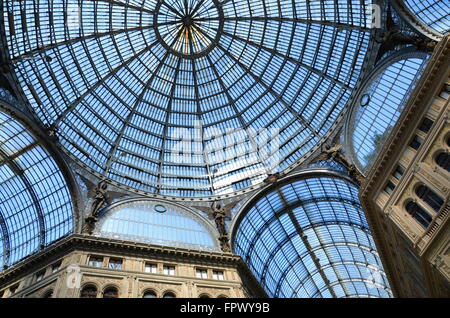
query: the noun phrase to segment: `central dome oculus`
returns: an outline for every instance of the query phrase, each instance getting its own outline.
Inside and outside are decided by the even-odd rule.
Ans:
[[[223,29],[224,19],[223,11],[217,0],[210,0],[179,1],[171,0],[162,0],[157,3],[155,10],[154,21],[156,35],[166,49],[177,56],[187,58],[197,58],[210,52],[218,42]]]

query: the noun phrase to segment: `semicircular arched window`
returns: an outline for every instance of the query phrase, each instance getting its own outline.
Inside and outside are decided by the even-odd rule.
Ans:
[[[157,296],[155,292],[151,291],[148,291],[144,293],[143,298],[157,298]]]
[[[114,287],[110,287],[106,289],[105,290],[103,293],[103,298],[119,298],[118,291],[118,289]]]
[[[440,211],[440,210],[444,203],[443,199],[437,194],[429,188],[427,186],[421,185],[416,188],[416,195],[423,201],[427,204],[436,212]]]
[[[450,155],[447,153],[440,153],[435,159],[437,165],[444,169],[448,172],[450,172]]]
[[[99,236],[166,246],[173,246],[201,250],[220,251],[211,226],[208,224],[202,218],[187,210],[165,202],[163,206],[158,202],[142,200],[120,204],[106,211],[101,217],[94,235]]]
[[[375,159],[379,151],[385,142],[400,116],[403,109],[408,99],[410,92],[414,89],[428,58],[428,54],[415,52],[417,53],[403,53],[382,65],[374,73],[371,78],[361,92],[362,96],[368,96],[364,103],[360,103],[356,105],[346,128],[346,142],[347,142],[354,161],[359,170],[365,174],[367,174]]]
[[[97,289],[95,286],[89,285],[83,288],[80,294],[80,298],[96,298],[97,296]]]
[[[418,222],[425,228],[429,228],[428,227],[432,221],[432,219],[431,215],[427,212],[420,206],[416,203],[411,201],[412,202],[407,203],[405,207],[406,211]]]
[[[163,298],[176,298],[176,295],[174,293],[170,292],[166,292],[163,296]]]

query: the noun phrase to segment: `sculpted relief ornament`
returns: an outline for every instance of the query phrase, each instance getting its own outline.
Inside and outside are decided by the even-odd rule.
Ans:
[[[88,198],[92,198],[90,207],[82,229],[82,233],[90,235],[94,232],[96,224],[98,221],[100,211],[106,206],[111,204],[115,199],[121,198],[125,196],[124,192],[119,192],[111,191],[108,186],[107,182],[103,180],[99,182],[96,186],[91,182],[89,180],[83,179],[88,188]]]
[[[98,214],[100,209],[106,204],[108,199],[107,192],[107,187],[108,187],[106,182],[102,181],[96,186],[94,190],[94,194],[92,204],[88,215],[85,220],[85,223],[83,229],[83,234],[92,234],[95,228],[95,225],[98,220]]]
[[[218,239],[220,243],[222,251],[226,253],[231,253],[231,248],[229,243],[229,239],[226,227],[225,219],[232,217],[230,212],[233,208],[238,202],[234,202],[224,205],[219,201],[215,201],[211,207],[207,207],[195,206],[194,208],[198,209],[208,214],[208,216],[214,220],[216,227],[219,233]]]
[[[365,178],[358,170],[355,165],[349,163],[349,162],[341,150],[343,145],[337,144],[334,145],[328,146],[327,145],[325,150],[314,160],[311,162],[324,161],[335,161],[341,164],[347,168],[349,175],[353,181],[360,185],[364,182]]]

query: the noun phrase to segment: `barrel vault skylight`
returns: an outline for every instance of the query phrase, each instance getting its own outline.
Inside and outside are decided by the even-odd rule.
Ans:
[[[445,34],[450,32],[450,2],[447,0],[419,0],[421,1],[413,0],[404,0],[403,2],[410,11],[422,22],[441,34]]]
[[[427,63],[429,56],[425,53],[420,53],[415,52],[400,54],[390,60],[371,76],[371,80],[359,95],[358,104],[351,117],[350,124],[347,128],[349,136],[347,142],[354,161],[358,168],[364,173],[368,173],[381,148],[398,120],[403,109],[418,81]]]
[[[293,181],[280,187],[266,191],[252,201],[249,209],[245,209],[234,228],[233,237],[233,250],[243,258],[255,276],[271,297],[291,298],[370,297],[392,297],[391,291],[368,224],[358,198],[358,188],[343,178],[327,175],[315,175],[302,179]]]
[[[275,0],[186,0],[142,0],[28,1],[3,1],[6,40],[10,59],[26,99],[43,123],[57,128],[57,135],[65,152],[92,172],[127,187],[151,194],[190,197],[204,197],[227,194],[258,184],[269,174],[290,168],[323,140],[343,111],[361,75],[372,32],[367,25],[366,10],[371,1],[347,0],[311,1]]]
[[[220,251],[217,241],[210,225],[200,217],[191,212],[174,205],[143,200],[125,203],[121,203],[104,212],[95,232],[94,235],[110,238],[168,246],[173,246],[200,250],[213,251]]]
[[[0,267],[0,272],[19,261],[49,245],[64,236],[73,232],[73,204],[70,192],[61,170],[54,159],[33,133],[21,122],[0,109]]]

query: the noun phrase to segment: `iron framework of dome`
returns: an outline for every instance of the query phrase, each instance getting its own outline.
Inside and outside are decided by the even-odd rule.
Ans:
[[[341,116],[364,70],[364,60],[371,45],[366,6],[372,1],[246,1],[242,0],[142,1],[72,1],[58,2],[26,1],[3,1],[6,39],[10,57],[23,93],[23,101],[28,103],[43,123],[56,129],[58,138],[66,154],[97,176],[111,180],[116,184],[148,194],[181,197],[208,197],[226,195],[260,184],[269,174],[292,169],[321,145]]]
[[[426,53],[405,48],[391,55],[379,65],[370,75],[356,96],[356,103],[352,105],[350,114],[347,118],[347,122],[345,127],[346,149],[355,164],[362,173],[367,174],[383,145],[400,116],[403,109],[421,76],[430,56]]]
[[[373,0],[106,0],[22,1],[0,0],[3,17],[0,33],[3,48],[0,52],[0,251],[0,276],[16,271],[16,263],[49,247],[65,236],[79,233],[106,241],[122,240],[130,245],[138,242],[204,252],[229,252],[228,239],[271,297],[392,297],[376,246],[357,196],[360,173],[365,175],[381,144],[372,141],[390,132],[423,70],[434,45],[448,33],[450,15],[445,1]],[[373,26],[372,4],[383,4],[381,29]]]
[[[97,236],[131,241],[132,242],[141,242],[165,246],[172,246],[199,250],[212,251],[220,251],[216,238],[216,234],[215,230],[210,223],[197,214],[182,207],[164,202],[144,200],[129,200],[124,202],[120,202],[104,211],[93,235]]]
[[[419,1],[411,0],[403,0],[404,4],[413,14],[420,21],[431,28],[435,31],[444,34],[450,32],[450,4],[448,1],[434,0],[423,0]]]
[[[41,136],[30,128],[28,121],[19,119],[15,115],[19,110],[12,107],[17,106],[17,101],[3,89],[0,92],[0,237],[0,272],[5,269],[31,255],[49,246],[56,241],[67,235],[73,233],[75,220],[74,213],[75,205],[73,201],[73,194],[67,180],[67,176],[56,159],[48,149]]]
[[[392,295],[376,246],[358,198],[358,188],[345,176],[346,172],[333,162],[320,162],[298,175],[282,181],[279,185],[267,189],[254,196],[243,208],[233,224],[233,250],[242,257],[270,297],[292,298],[391,297]]]

